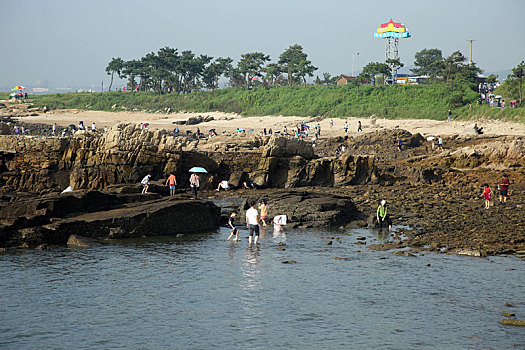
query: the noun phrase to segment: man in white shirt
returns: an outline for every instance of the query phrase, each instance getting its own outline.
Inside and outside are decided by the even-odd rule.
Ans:
[[[252,241],[252,237],[254,237],[254,244],[256,245],[258,241],[259,235],[259,218],[257,209],[255,209],[255,203],[251,203],[250,207],[246,212],[246,223],[247,227],[249,230],[249,245],[251,245]]]

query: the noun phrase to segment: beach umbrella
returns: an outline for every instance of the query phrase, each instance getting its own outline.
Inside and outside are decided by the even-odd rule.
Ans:
[[[498,99],[502,98],[502,96],[500,95],[496,95],[495,98]]]
[[[208,173],[205,168],[199,167],[193,167],[188,171],[191,173]]]
[[[25,89],[25,87],[18,85],[16,86],[12,89],[10,90],[21,90]]]

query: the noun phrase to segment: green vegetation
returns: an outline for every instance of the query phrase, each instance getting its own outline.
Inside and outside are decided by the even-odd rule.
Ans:
[[[322,116],[327,117],[368,117],[373,114],[379,117],[395,119],[411,118],[418,119],[446,119],[448,109],[452,109],[455,117],[466,118],[474,116],[488,116],[497,118],[512,117],[518,115],[520,119],[525,121],[525,108],[503,110],[476,105],[477,94],[467,86],[460,88],[452,88],[444,84],[429,84],[416,86],[383,86],[375,88],[369,84],[358,87],[349,85],[341,86],[324,86],[257,88],[250,90],[231,88],[185,94],[167,94],[159,95],[151,92],[127,93],[116,92],[104,93],[74,93],[32,96],[36,105],[52,108],[71,108],[114,111],[125,110],[135,110],[151,112],[165,112],[169,107],[173,112],[180,111],[203,112],[216,111],[229,112],[250,115]],[[467,108],[472,103],[472,109]]]

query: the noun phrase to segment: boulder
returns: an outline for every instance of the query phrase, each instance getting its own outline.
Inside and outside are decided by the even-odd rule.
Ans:
[[[79,235],[73,234],[68,238],[67,245],[67,246],[81,248],[86,248],[90,247],[96,243],[96,240],[92,238],[88,237],[81,236]]]
[[[186,122],[186,125],[195,125],[203,122],[204,120],[204,118],[200,115],[196,117],[189,117]]]
[[[306,159],[311,159],[315,158],[314,150],[311,143],[295,138],[280,136],[274,134],[269,140],[263,150],[263,157],[287,157],[300,156]]]
[[[277,215],[287,215],[288,219],[288,226],[293,227],[325,227],[343,225],[347,224],[354,220],[362,218],[362,214],[357,208],[350,198],[342,196],[295,190],[278,190],[261,196],[253,197],[249,197],[242,206],[240,214],[241,218],[245,210],[249,208],[249,203],[258,203],[263,199],[267,200],[269,207],[269,217],[272,218]]]

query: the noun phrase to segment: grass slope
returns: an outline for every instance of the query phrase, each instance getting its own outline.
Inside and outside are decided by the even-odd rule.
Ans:
[[[251,90],[231,88],[180,95],[169,94],[108,92],[104,93],[77,93],[38,95],[31,95],[34,105],[47,106],[52,109],[72,108],[94,110],[137,110],[151,112],[163,112],[169,108],[173,111],[184,111],[198,112],[217,111],[237,113],[244,115],[266,115],[343,117],[367,117],[373,114],[379,117],[394,119],[446,119],[448,109],[452,110],[455,118],[485,117],[499,119],[507,119],[525,121],[525,108],[509,109],[504,110],[476,105],[477,94],[467,87],[455,88],[442,84],[430,84],[413,86],[388,86],[382,87],[362,86],[358,89],[354,86],[321,86],[258,88]],[[468,104],[473,104],[470,110]]]

